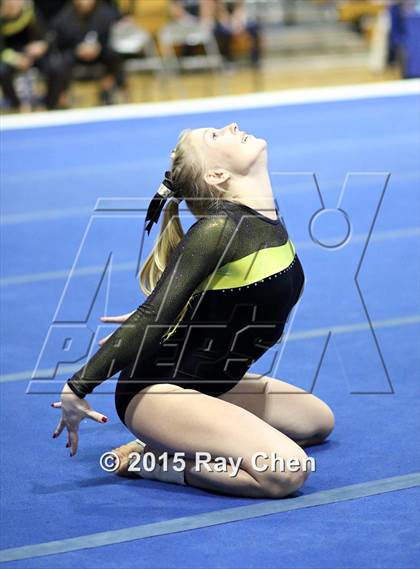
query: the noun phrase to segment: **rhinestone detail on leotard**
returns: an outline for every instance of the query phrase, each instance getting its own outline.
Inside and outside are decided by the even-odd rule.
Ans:
[[[289,266],[285,269],[268,277],[267,277],[249,285],[247,285],[243,287],[235,287],[226,289],[222,289],[222,292],[228,292],[237,290],[241,290],[243,288],[247,288],[247,289],[253,286],[256,286],[262,283],[266,280],[270,280],[276,278],[281,275],[289,271],[293,266],[295,262],[296,257]]]

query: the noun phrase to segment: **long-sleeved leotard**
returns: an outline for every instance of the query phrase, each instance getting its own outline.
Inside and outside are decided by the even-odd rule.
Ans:
[[[284,226],[279,219],[273,220],[242,204],[223,201],[216,209],[193,224],[171,255],[168,263],[156,286],[147,299],[88,362],[68,383],[72,390],[82,398],[103,381],[122,370],[116,389],[116,407],[122,422],[128,404],[134,395],[144,388],[157,383],[170,383],[216,396],[228,391],[241,379],[252,364],[280,339],[287,319],[302,291],[304,280],[303,270]],[[180,312],[188,302],[188,307],[184,316],[174,330],[174,324]]]

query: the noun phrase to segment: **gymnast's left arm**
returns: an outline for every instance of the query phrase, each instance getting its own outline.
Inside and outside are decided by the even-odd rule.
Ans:
[[[227,262],[228,248],[235,226],[232,220],[220,218],[201,218],[189,230],[170,256],[168,263],[152,293],[111,336],[80,370],[74,374],[65,385],[61,397],[64,426],[59,424],[55,432],[59,434],[65,425],[72,434],[69,440],[72,448],[77,447],[77,428],[81,420],[86,417],[102,421],[97,414],[93,416],[90,408],[84,398],[103,382],[135,361],[141,348],[141,357],[150,357],[157,348],[165,330],[172,325],[196,288],[221,262]],[[72,437],[76,442],[73,446]]]

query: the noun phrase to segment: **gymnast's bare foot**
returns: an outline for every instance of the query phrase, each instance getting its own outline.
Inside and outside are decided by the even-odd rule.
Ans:
[[[129,468],[130,464],[134,461],[138,461],[137,457],[133,456],[130,457],[130,454],[135,453],[140,453],[138,454],[144,453],[145,445],[138,440],[133,440],[128,443],[121,446],[112,450],[119,458],[120,462],[119,466],[115,472],[119,476],[130,478],[139,478],[139,472],[130,471]]]

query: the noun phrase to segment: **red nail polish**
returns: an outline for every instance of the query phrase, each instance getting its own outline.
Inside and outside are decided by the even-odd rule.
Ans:
[[[104,423],[106,423],[108,421],[107,417],[103,416],[105,417],[102,417],[101,421]]]

